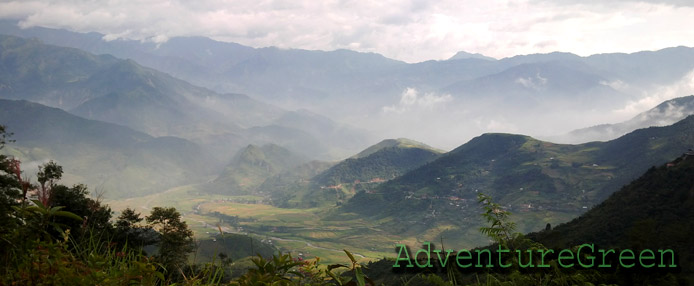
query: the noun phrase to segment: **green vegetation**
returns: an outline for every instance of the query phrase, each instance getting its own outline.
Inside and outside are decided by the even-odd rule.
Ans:
[[[405,138],[400,138],[396,139],[387,139],[380,142],[365,149],[359,153],[351,157],[353,159],[357,159],[366,157],[381,150],[385,148],[397,148],[401,149],[412,148],[427,150],[431,151],[433,153],[445,153],[441,150],[439,150],[420,142]]]
[[[145,219],[147,224],[142,226],[140,215],[131,209],[124,209],[113,226],[109,221],[111,214],[110,209],[98,201],[88,198],[86,188],[80,184],[70,188],[58,184],[62,174],[62,167],[53,162],[41,165],[38,175],[39,186],[29,183],[22,176],[19,161],[0,155],[0,190],[3,197],[0,203],[0,214],[4,219],[0,229],[0,255],[0,283],[17,285],[123,285],[127,284],[156,285],[168,285],[179,282],[191,285],[217,285],[223,282],[229,282],[229,277],[224,278],[224,269],[231,261],[226,254],[220,252],[221,265],[209,264],[198,266],[188,265],[188,254],[194,250],[193,234],[176,209],[155,207]],[[263,281],[281,285],[307,284],[312,285],[347,285],[352,278],[333,273],[333,269],[344,267],[349,268],[358,284],[363,285],[368,279],[351,253],[344,251],[352,262],[351,266],[341,265],[332,265],[326,268],[319,267],[318,260],[307,261],[293,259],[290,254],[275,256],[269,262],[261,255],[251,261],[257,266],[230,283],[234,285],[257,285]],[[0,126],[0,150],[5,146],[6,134],[4,126]],[[147,246],[156,246],[155,256],[147,256],[145,250]],[[35,194],[39,199],[30,201],[26,198]]]
[[[397,177],[412,169],[423,165],[437,158],[439,153],[426,149],[414,147],[385,147],[365,156],[357,156],[343,161],[332,167],[328,170],[314,177],[313,182],[322,186],[337,185],[344,183],[350,184],[356,181],[361,181],[368,182],[372,180],[377,180],[386,181]]]
[[[664,166],[650,168],[644,175],[613,194],[609,198],[581,216],[551,230],[530,234],[533,239],[552,247],[560,247],[589,242],[604,248],[655,249],[673,249],[678,256],[678,263],[681,267],[683,276],[693,282],[694,276],[694,252],[690,237],[694,230],[694,200],[692,194],[694,187],[694,154],[683,156]],[[646,283],[653,283],[654,273],[636,273],[632,279]]]
[[[646,272],[636,275],[619,267],[601,271],[594,269],[567,269],[555,256],[546,260],[535,255],[530,262],[511,255],[499,262],[512,266],[501,272],[467,272],[436,260],[431,265],[444,265],[417,274],[392,272],[392,258],[361,265],[359,261],[366,261],[361,254],[338,250],[341,245],[350,245],[350,241],[333,244],[334,237],[355,237],[354,248],[375,242],[374,237],[384,235],[386,239],[376,243],[384,245],[398,238],[376,230],[376,224],[362,220],[362,229],[355,228],[360,218],[349,219],[345,214],[321,209],[292,209],[245,203],[230,202],[226,199],[200,199],[177,204],[194,212],[182,215],[174,208],[153,207],[150,215],[144,218],[131,208],[122,209],[118,218],[112,225],[110,208],[89,197],[85,186],[67,187],[59,184],[63,168],[52,161],[40,166],[36,186],[25,181],[17,161],[4,156],[0,157],[2,195],[1,214],[5,219],[0,227],[0,241],[3,245],[2,282],[26,284],[46,283],[87,285],[94,284],[117,285],[137,283],[146,285],[179,283],[191,285],[257,285],[267,283],[274,285],[376,285],[380,284],[429,285],[567,285],[591,283],[648,284],[685,283],[691,275],[693,253],[687,238],[694,216],[690,199],[693,186],[694,155],[685,155],[663,167],[652,168],[639,179],[615,193],[604,203],[570,223],[527,236],[515,232],[516,223],[510,220],[509,206],[493,202],[490,196],[478,193],[475,200],[483,206],[482,218],[487,221],[479,229],[493,244],[482,249],[507,249],[511,252],[540,252],[560,248],[576,249],[581,243],[593,243],[614,248],[669,248],[677,252],[683,275],[671,272]],[[203,224],[216,226],[217,233],[200,242],[196,255],[211,263],[192,265],[190,254],[194,251],[193,234],[183,217],[207,219]],[[527,139],[494,146],[504,151],[535,146],[536,142]],[[150,195],[171,199],[173,193],[195,197],[201,194],[193,188],[184,187],[165,194]],[[330,261],[342,261],[346,254],[350,264],[324,264],[320,258],[305,259],[331,251]],[[296,243],[305,241],[320,244],[313,252],[298,253]],[[254,235],[226,234],[222,227],[243,228]],[[520,264],[548,265],[547,268],[529,271]],[[38,199],[31,203],[24,197],[35,193]],[[3,126],[0,147],[4,147],[6,136]],[[248,258],[248,249],[259,254],[257,258]],[[273,254],[277,249],[284,250],[286,254]],[[378,252],[363,252],[375,258]],[[144,203],[154,203],[154,196]]]
[[[355,193],[373,190],[378,185],[401,175],[408,171],[432,161],[440,155],[440,151],[415,141],[401,138],[385,140],[368,148],[356,155],[340,162],[320,172],[302,173],[312,175],[298,178],[289,174],[285,174],[268,179],[270,183],[263,185],[261,189],[269,193],[273,205],[284,207],[317,207],[333,205],[340,205],[348,201]],[[277,181],[283,181],[276,178],[284,176],[293,179],[293,183],[277,185]]]
[[[306,159],[274,144],[260,146],[250,145],[238,152],[220,175],[211,183],[201,187],[209,193],[233,196],[251,195],[264,197],[259,201],[286,208],[312,208],[345,203],[358,191],[367,191],[384,182],[399,176],[406,172],[429,162],[438,157],[441,152],[416,141],[404,139],[385,140],[348,159],[335,164],[316,161],[305,163]]]
[[[269,144],[261,146],[249,145],[237,153],[231,161],[209,187],[209,192],[230,195],[258,195],[261,191],[257,189],[268,178],[284,172],[303,163],[307,160],[301,156],[293,154],[291,151],[274,144]]]
[[[518,230],[524,232],[542,230],[548,222],[553,225],[570,220],[598,204],[621,186],[629,182],[652,166],[665,163],[694,145],[694,115],[671,126],[641,129],[609,142],[595,142],[578,145],[555,144],[541,141],[525,136],[505,134],[486,134],[478,137],[433,161],[376,187],[369,192],[359,192],[333,216],[364,216],[373,221],[384,221],[377,227],[389,233],[406,237],[427,233],[437,241],[441,236],[451,245],[469,248],[486,244],[489,240],[482,235],[465,230],[479,228],[483,222],[474,215],[476,211],[472,204],[478,191],[496,197],[500,205],[516,213]]]

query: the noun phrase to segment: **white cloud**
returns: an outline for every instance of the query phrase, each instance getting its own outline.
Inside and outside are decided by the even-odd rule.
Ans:
[[[598,82],[602,85],[611,87],[611,88],[624,93],[628,93],[632,92],[630,88],[629,84],[626,83],[620,80],[614,80],[609,82],[605,81]]]
[[[421,109],[430,110],[444,103],[452,101],[453,97],[449,94],[440,95],[436,95],[432,93],[426,93],[422,95],[414,88],[407,87],[402,93],[399,103],[391,106],[386,106],[382,108],[384,113],[402,113],[414,110],[416,111]]]
[[[627,52],[656,49],[680,45],[694,46],[694,31],[690,15],[694,14],[694,8],[680,1],[656,2],[623,1],[607,4],[542,1],[520,1],[502,0],[469,2],[456,0],[426,1],[416,0],[364,1],[305,1],[208,0],[202,1],[162,0],[131,1],[123,0],[98,1],[76,0],[9,0],[0,3],[0,18],[19,19],[23,27],[42,26],[67,29],[84,32],[96,31],[107,35],[107,39],[124,38],[160,42],[176,36],[205,36],[256,47],[273,46],[288,48],[331,50],[345,48],[368,52],[377,52],[393,58],[413,62],[435,59],[445,59],[462,50],[500,58],[516,55],[560,50],[585,55],[603,52]]]
[[[613,111],[613,113],[623,118],[632,117],[639,113],[650,109],[667,100],[675,98],[694,94],[694,69],[677,82],[671,85],[657,87],[641,96],[639,99],[627,102],[624,107]]]
[[[534,77],[530,77],[524,78],[520,77],[515,80],[515,83],[517,83],[527,88],[538,90],[542,89],[546,86],[547,82],[547,78],[542,77],[539,73]]]

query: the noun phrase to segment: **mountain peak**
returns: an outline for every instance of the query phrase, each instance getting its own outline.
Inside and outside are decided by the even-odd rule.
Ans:
[[[432,151],[436,153],[443,153],[443,151],[437,149],[429,146],[423,143],[413,140],[405,138],[399,138],[395,139],[386,139],[376,144],[369,147],[361,152],[357,154],[352,157],[353,159],[362,158],[366,157],[381,150],[385,148],[393,147],[402,148],[418,148]]]
[[[452,60],[473,59],[479,59],[483,60],[496,61],[497,59],[483,55],[479,53],[470,53],[463,51],[459,51],[453,56],[448,59],[448,60]]]

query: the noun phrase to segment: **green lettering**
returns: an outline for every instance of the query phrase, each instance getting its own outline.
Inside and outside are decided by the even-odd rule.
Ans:
[[[591,252],[590,253],[592,254],[594,251],[594,245],[592,244],[582,244],[578,249],[577,254],[577,258],[579,265],[585,268],[589,268],[594,266],[594,261],[595,257],[591,255],[587,256],[587,259],[590,260],[590,264],[584,264],[581,260],[581,251],[584,247],[588,247],[589,248]]]
[[[415,257],[415,263],[419,268],[432,267],[434,266],[432,265],[430,260],[431,256],[431,246],[430,242],[425,242],[423,245],[427,247],[426,251],[425,249],[419,249],[416,254]],[[427,259],[425,264],[420,264],[419,261],[420,260],[419,255],[423,251],[426,255]]]
[[[564,259],[568,259],[573,260],[574,258],[574,254],[571,250],[567,249],[564,249],[560,251],[558,257],[558,262],[561,267],[565,268],[569,268],[574,266],[574,263],[569,264],[565,264],[561,261]],[[563,255],[566,253],[568,256]]]
[[[478,250],[475,250],[477,254],[477,264],[474,266],[479,268],[484,267],[493,267],[493,265],[491,262],[492,259],[491,256],[492,255],[490,250],[489,249],[485,249],[481,250],[477,249]],[[482,261],[482,257],[481,253],[487,253],[488,255],[488,263],[486,266],[482,264],[481,259]]]
[[[520,250],[516,250],[516,251],[518,254],[518,261],[519,267],[524,268],[533,268],[534,266],[532,263],[532,249],[529,249],[525,251],[528,252],[528,262],[527,264],[523,264],[522,259],[522,251]]]
[[[459,267],[464,268],[470,267],[472,266],[472,262],[468,264],[461,264],[461,260],[465,259],[470,260],[472,260],[472,255],[470,251],[466,249],[463,249],[458,252],[456,256],[456,262]],[[465,257],[461,257],[461,253],[466,253],[466,255]]]
[[[401,260],[406,261],[409,263],[405,266],[408,267],[414,267],[410,259],[408,251],[405,245],[403,244],[396,244],[397,249],[399,247],[398,256],[393,267],[395,268],[399,268],[400,266],[399,264]],[[405,258],[401,257],[403,253],[404,251]]]
[[[611,264],[606,264],[606,256],[611,253],[615,253],[617,252],[613,249],[610,249],[606,251],[603,249],[599,249],[598,252],[602,253],[602,263],[597,267],[602,268],[607,268],[611,267]],[[620,255],[620,265],[621,263],[621,253]],[[632,253],[633,255],[633,252]]]
[[[621,251],[619,257],[619,261],[621,266],[625,268],[630,268],[634,266],[635,264],[636,263],[626,264],[623,260],[631,259],[631,260],[635,259],[635,256],[633,251],[629,249],[624,249],[626,250]],[[628,255],[624,255],[628,253],[630,255],[626,256]],[[603,257],[603,262],[604,260],[604,255]]]
[[[547,250],[541,249],[539,251],[541,254],[541,263],[536,267],[541,268],[547,268],[551,266],[547,264],[545,264],[545,255],[546,255],[550,253],[554,253],[554,250],[550,249]]]
[[[441,256],[440,257],[442,251],[440,250],[435,250],[432,252],[435,252],[437,254],[440,265],[445,268],[450,254],[455,251],[451,249],[447,250],[446,249],[445,259],[442,259]]]
[[[665,267],[671,267],[673,268],[678,266],[675,263],[675,257],[674,252],[672,249],[662,250],[659,249],[658,251],[661,255],[660,256],[660,264],[658,264],[658,267],[662,268]],[[670,253],[671,261],[670,265],[667,265],[667,266],[663,263],[664,261],[664,257],[665,253]]]
[[[655,262],[648,264],[647,264],[643,261],[647,259],[654,260],[655,258],[654,253],[652,250],[648,249],[645,249],[640,253],[639,258],[639,262],[642,267],[646,268],[650,268],[654,266],[655,266]],[[647,256],[643,254],[648,253],[650,254]]]
[[[508,253],[511,251],[508,249],[502,249],[501,245],[500,244],[498,248],[499,266],[502,268],[507,268],[512,266],[512,264],[504,264],[503,261],[502,257],[502,253]]]

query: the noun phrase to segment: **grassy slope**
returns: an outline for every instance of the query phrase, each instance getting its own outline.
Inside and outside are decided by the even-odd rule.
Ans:
[[[359,191],[368,191],[385,181],[398,177],[408,171],[434,160],[440,155],[440,151],[418,142],[406,139],[388,139],[372,146],[352,157],[342,161],[310,177],[303,177],[289,185],[269,184],[265,185],[266,191],[271,194],[273,204],[285,207],[314,207],[328,205],[340,204],[346,201]]]
[[[274,144],[267,144],[262,146],[250,145],[239,151],[216,179],[212,183],[210,190],[215,193],[219,193],[231,195],[258,195],[263,193],[257,188],[268,178],[277,175],[299,165],[308,160],[302,156],[297,155],[286,149]]]
[[[627,183],[653,165],[661,164],[677,156],[694,144],[694,117],[690,117],[672,126],[642,129],[606,143],[591,143],[579,145],[566,145],[543,142],[526,136],[503,134],[487,134],[476,138],[436,160],[410,172],[381,186],[372,193],[359,193],[333,217],[337,218],[353,213],[374,218],[394,218],[390,222],[380,226],[390,232],[407,236],[420,235],[438,238],[443,237],[467,247],[484,244],[486,240],[475,231],[481,222],[475,196],[478,191],[489,194],[511,211],[518,214],[519,230],[526,232],[541,229],[547,223],[556,224],[576,216],[601,201],[621,186]]]

